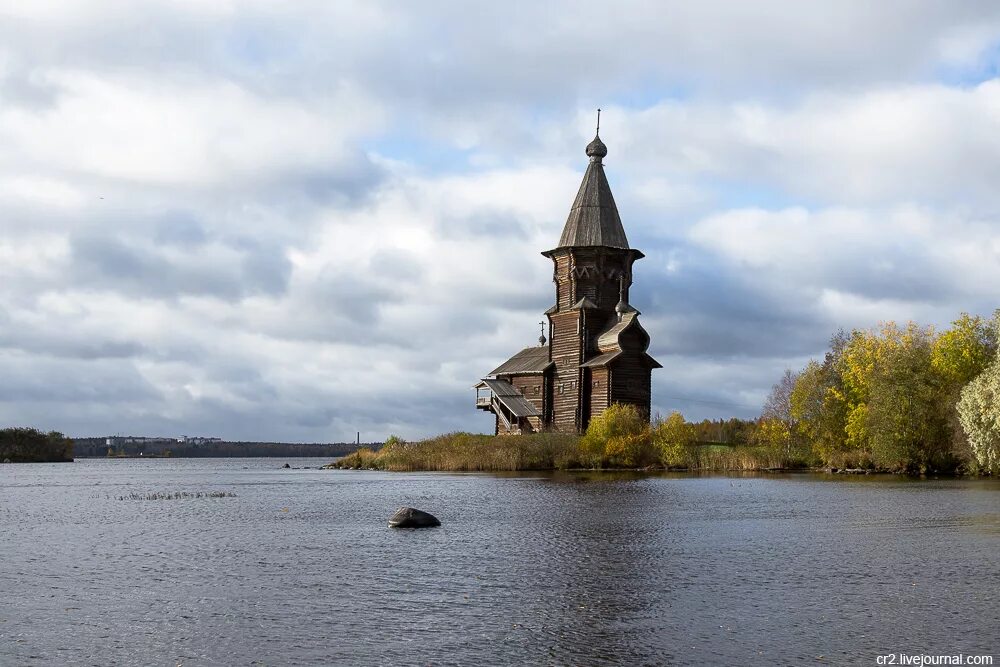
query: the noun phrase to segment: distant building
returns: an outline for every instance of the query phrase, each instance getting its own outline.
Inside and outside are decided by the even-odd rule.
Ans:
[[[551,429],[563,432],[580,432],[612,403],[634,404],[648,420],[651,406],[651,370],[662,366],[647,353],[650,338],[638,321],[639,312],[628,303],[633,263],[645,255],[630,247],[601,161],[608,151],[598,134],[585,150],[590,161],[556,248],[541,253],[553,261],[556,302],[547,312],[549,337],[539,337],[540,346],[523,349],[491,372],[477,386],[477,408],[494,413],[496,434],[519,434]]]
[[[194,437],[183,435],[178,437],[157,437],[135,436],[112,436],[105,439],[106,446],[113,447],[118,447],[128,444],[161,444],[165,443],[198,444],[205,444],[222,442],[222,438],[212,437]]]
[[[158,437],[132,436],[113,436],[105,439],[106,446],[121,446],[127,444],[150,444],[168,442],[172,442],[174,438]]]
[[[176,439],[177,443],[197,445],[223,442],[222,439],[217,437],[195,437],[183,435]]]

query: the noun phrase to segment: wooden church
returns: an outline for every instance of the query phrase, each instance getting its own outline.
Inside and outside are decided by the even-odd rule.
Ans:
[[[553,261],[556,302],[547,312],[549,337],[539,337],[539,346],[524,349],[507,360],[476,385],[477,408],[495,413],[496,434],[519,434],[551,429],[562,432],[580,432],[612,403],[634,404],[648,420],[651,407],[651,370],[662,366],[646,353],[651,339],[638,321],[639,312],[629,302],[633,263],[644,256],[639,250],[630,249],[602,162],[608,149],[598,135],[586,147],[589,164],[556,248],[541,253]]]

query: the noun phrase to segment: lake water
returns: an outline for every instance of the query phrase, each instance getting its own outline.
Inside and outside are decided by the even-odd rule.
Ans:
[[[851,664],[874,665],[879,654],[998,654],[1000,645],[1000,481],[792,475],[757,477],[585,474],[491,476],[282,469],[279,459],[129,460],[0,466],[0,665],[116,665]],[[442,519],[441,528],[417,531],[387,529],[386,520],[401,504],[426,509]],[[121,501],[123,494],[233,492],[237,497]],[[292,466],[317,466],[325,461],[291,459]]]

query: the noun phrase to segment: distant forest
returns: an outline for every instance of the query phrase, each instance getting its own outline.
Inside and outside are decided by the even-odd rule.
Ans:
[[[356,443],[294,443],[227,441],[199,443],[184,443],[168,439],[153,442],[129,443],[119,443],[109,446],[103,436],[99,438],[78,438],[74,440],[76,457],[139,456],[160,456],[182,458],[270,457],[339,457],[357,448]]]

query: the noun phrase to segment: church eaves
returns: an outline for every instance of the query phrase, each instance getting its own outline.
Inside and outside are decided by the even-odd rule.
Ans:
[[[558,244],[559,248],[567,247],[598,246],[625,249],[630,249],[612,193],[603,168],[602,158],[607,155],[607,148],[597,135],[594,140],[586,148],[586,153],[590,158],[582,183],[571,209]]]

